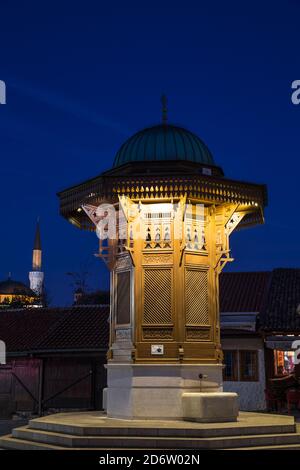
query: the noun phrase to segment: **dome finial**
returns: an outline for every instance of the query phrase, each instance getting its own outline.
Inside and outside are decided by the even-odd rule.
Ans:
[[[162,111],[162,123],[166,125],[167,123],[167,96],[164,94],[163,93],[161,97]]]

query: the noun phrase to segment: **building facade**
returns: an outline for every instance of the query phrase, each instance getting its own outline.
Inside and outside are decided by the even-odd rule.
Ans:
[[[0,339],[6,344],[6,364],[0,365],[0,419],[9,419],[15,414],[35,415],[63,410],[87,410],[102,409],[102,401],[103,389],[106,385],[106,372],[104,366],[107,351],[109,330],[108,326],[109,310],[109,305],[91,305],[65,308],[47,308],[11,310],[0,310]]]
[[[270,272],[223,273],[221,277],[220,292],[221,314],[222,346],[224,353],[224,390],[236,391],[239,395],[241,410],[257,411],[266,409],[266,396],[273,387],[274,379],[281,391],[280,399],[283,404],[285,400],[287,388],[291,384],[295,387],[297,382],[293,380],[295,373],[295,367],[299,361],[299,344],[295,343],[300,340],[300,269],[276,269]]]

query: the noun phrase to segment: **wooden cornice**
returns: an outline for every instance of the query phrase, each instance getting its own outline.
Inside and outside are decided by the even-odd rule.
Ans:
[[[219,177],[194,174],[176,175],[137,175],[115,176],[103,174],[95,178],[59,192],[58,196],[60,200],[60,214],[81,228],[92,229],[91,225],[79,208],[84,204],[93,204],[98,205],[102,202],[117,202],[119,195],[125,195],[134,200],[149,201],[156,199],[177,199],[183,195],[192,200],[198,200],[204,203],[217,205],[227,203],[239,204],[245,207],[248,213],[242,225],[251,225],[263,222],[263,209],[267,202],[267,193],[265,185],[256,184],[227,179],[223,177]]]

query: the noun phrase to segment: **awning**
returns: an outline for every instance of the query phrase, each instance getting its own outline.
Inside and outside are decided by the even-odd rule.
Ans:
[[[300,337],[298,336],[279,336],[273,337],[275,336],[271,337],[267,337],[265,344],[267,348],[276,350],[289,351],[295,351],[296,347],[292,347],[292,346],[295,341],[299,341],[300,343]]]

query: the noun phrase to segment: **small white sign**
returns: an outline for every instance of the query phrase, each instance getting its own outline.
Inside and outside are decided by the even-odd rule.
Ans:
[[[154,355],[163,355],[164,353],[164,345],[151,345],[151,354]]]

